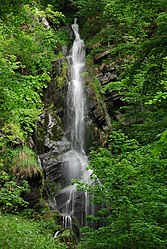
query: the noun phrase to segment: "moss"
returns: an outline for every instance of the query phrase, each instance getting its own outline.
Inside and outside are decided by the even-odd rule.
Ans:
[[[21,128],[20,124],[17,124],[12,122],[3,126],[2,131],[3,136],[0,137],[0,145],[1,147],[8,146],[15,147],[15,146],[23,144],[25,141],[25,135]]]
[[[58,240],[65,243],[68,247],[68,249],[77,249],[77,239],[74,233],[71,228],[67,228],[60,230],[60,232],[58,236]]]
[[[90,93],[89,92],[88,100],[93,109],[91,110],[93,115],[95,115],[93,113],[94,111],[100,114],[100,119],[95,120],[97,119],[93,117],[94,123],[90,125],[89,129],[91,130],[91,137],[92,143],[91,141],[93,147],[97,145],[98,144],[105,145],[107,140],[108,134],[111,130],[112,128],[111,119],[107,110],[105,101],[101,91],[102,90],[102,86],[96,75],[99,74],[99,70],[98,65],[96,68],[95,66],[93,57],[91,52],[87,57],[87,67],[88,69],[84,76],[86,83]],[[95,143],[92,142],[95,141]]]
[[[67,75],[68,65],[66,61],[63,61],[61,65],[61,73],[57,78],[57,90],[62,88],[67,80]]]
[[[62,126],[63,128],[63,126],[61,118],[57,115],[56,116],[53,128],[52,129],[52,135],[53,133],[52,139],[58,141],[56,140],[60,140],[63,134]]]
[[[102,87],[98,79],[95,76],[90,78],[92,79],[89,81],[89,85],[90,89],[94,92],[94,94],[93,98],[97,104],[98,108],[102,114],[103,115],[107,114],[105,112],[105,108],[106,110],[104,99],[102,98],[101,91]]]
[[[12,162],[12,166],[11,169],[14,175],[20,179],[30,179],[34,178],[39,180],[42,179],[42,173],[40,169],[38,164],[37,159],[34,152],[29,148],[25,146],[22,146],[24,147],[15,150]]]

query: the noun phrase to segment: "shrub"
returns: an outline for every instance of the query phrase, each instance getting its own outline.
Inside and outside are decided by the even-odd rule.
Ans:
[[[14,216],[10,215],[8,216],[0,216],[0,248],[7,249],[45,249],[65,249],[66,247],[65,245],[61,243],[54,239],[52,235],[47,233],[43,228],[38,226],[38,222],[30,221],[25,220],[17,216]]]

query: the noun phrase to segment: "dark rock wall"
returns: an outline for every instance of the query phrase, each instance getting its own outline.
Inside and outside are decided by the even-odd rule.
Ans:
[[[36,132],[36,145],[40,160],[44,170],[46,191],[47,195],[46,198],[53,200],[52,207],[55,208],[54,198],[60,189],[70,184],[68,181],[68,164],[64,160],[66,152],[70,150],[70,143],[64,136],[66,129],[66,106],[67,102],[66,100],[68,84],[68,66],[66,58],[62,58],[53,64],[53,77],[48,87],[45,91],[43,99],[44,105],[44,111],[39,122],[38,121]],[[116,110],[121,104],[121,97],[115,92],[109,93],[104,95],[101,91],[102,88],[105,84],[116,80],[117,67],[113,62],[108,64],[104,63],[104,59],[111,56],[110,55],[109,51],[96,55],[92,59],[92,64],[87,62],[87,70],[83,74],[86,86],[85,91],[87,99],[86,135],[85,133],[86,141],[86,151],[88,155],[91,148],[95,146],[107,145],[107,138],[112,129],[112,124],[114,116],[114,109]],[[76,215],[81,221],[83,215],[85,215],[78,212]],[[83,205],[78,197],[77,210],[80,210],[79,205]],[[84,193],[79,193],[84,196]]]
[[[121,71],[121,63],[118,61],[116,61],[112,58],[110,50],[105,50],[101,52],[95,52],[93,47],[89,49],[87,70],[88,74],[86,78],[87,86],[87,92],[88,104],[89,116],[93,123],[94,130],[94,134],[99,134],[95,138],[96,144],[100,144],[105,145],[108,135],[112,131],[113,127],[113,120],[119,120],[120,116],[119,110],[122,105],[123,107],[123,96],[118,93],[118,91],[103,91],[103,89],[107,84],[111,84],[117,81]]]
[[[52,79],[50,83],[44,93],[43,99],[44,107],[44,111],[40,118],[37,125],[36,132],[36,136],[35,141],[36,139],[37,154],[41,154],[45,153],[50,150],[49,146],[53,147],[52,146],[52,142],[50,146],[48,140],[55,141],[59,141],[63,137],[65,128],[66,105],[67,80],[67,63],[65,58],[64,58],[55,62],[53,66]]]

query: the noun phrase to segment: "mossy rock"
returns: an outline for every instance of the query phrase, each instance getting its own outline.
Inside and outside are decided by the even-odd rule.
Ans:
[[[65,243],[68,247],[68,249],[76,249],[77,247],[77,240],[75,235],[71,228],[67,228],[60,230],[58,234],[57,239],[61,240],[59,241]]]
[[[42,172],[39,165],[35,154],[32,149],[31,149],[26,146],[24,146],[16,150],[13,150],[12,170],[13,174],[19,179],[22,180],[26,180],[30,183],[35,181],[39,187],[39,185],[42,185]]]

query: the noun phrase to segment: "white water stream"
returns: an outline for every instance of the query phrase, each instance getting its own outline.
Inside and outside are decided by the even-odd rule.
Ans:
[[[82,74],[85,68],[85,48],[84,41],[80,38],[78,25],[75,18],[74,24],[72,26],[75,35],[75,39],[72,47],[71,54],[68,58],[69,63],[70,77],[68,88],[67,99],[67,119],[68,125],[67,129],[68,139],[71,144],[71,149],[65,154],[64,159],[65,164],[68,164],[68,177],[70,183],[74,179],[78,179],[83,182],[89,183],[91,171],[86,169],[88,161],[84,148],[85,144],[84,138],[85,136],[85,105],[84,82],[82,78]],[[59,195],[62,195],[61,200],[61,205],[58,205],[58,208],[61,213],[63,217],[63,228],[72,227],[72,219],[73,215],[77,212],[76,207],[77,191],[75,185],[70,185],[70,184],[60,191]],[[89,196],[86,192],[79,202],[85,202],[81,204],[83,208],[78,212],[82,212],[82,220],[80,220],[80,224],[83,225],[85,224],[85,217],[88,213],[89,207]]]
[[[85,154],[84,151],[84,144],[85,122],[84,120],[85,116],[85,104],[84,87],[84,83],[82,79],[82,72],[84,71],[85,65],[85,48],[83,40],[80,39],[79,33],[79,29],[75,19],[74,23],[72,26],[75,35],[75,39],[72,47],[72,51],[69,62],[70,63],[71,79],[69,82],[67,101],[68,121],[69,122],[70,138],[72,144],[72,148],[80,153]]]

